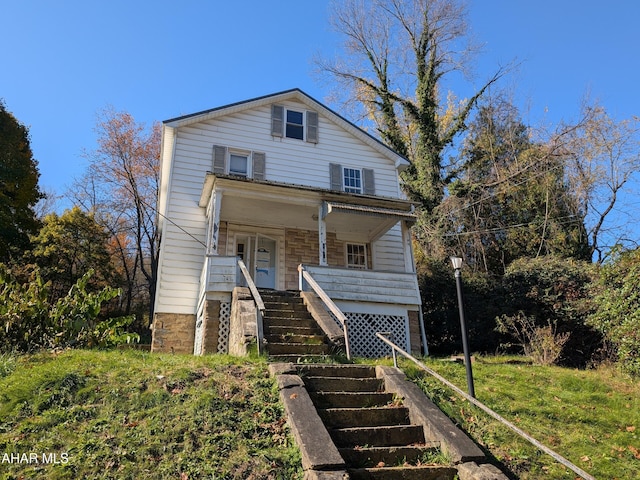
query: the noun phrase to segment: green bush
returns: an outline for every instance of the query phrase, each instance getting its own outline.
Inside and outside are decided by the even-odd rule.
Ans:
[[[106,346],[136,340],[137,336],[123,331],[123,327],[131,323],[133,318],[126,317],[103,321],[99,319],[103,304],[119,295],[121,291],[107,286],[96,293],[88,291],[87,286],[93,272],[89,271],[76,282],[65,296],[52,302],[50,292],[51,282],[44,282],[36,268],[30,282],[20,283],[5,266],[0,265],[0,351],[30,351],[42,348],[60,348],[80,346]]]
[[[528,348],[538,349],[542,346],[547,350],[543,355],[551,354],[551,350],[561,348],[561,352],[557,357],[561,364],[575,366],[584,366],[592,362],[596,353],[602,347],[602,336],[586,323],[586,319],[590,312],[591,304],[589,300],[591,285],[596,267],[588,262],[554,256],[542,256],[535,258],[522,258],[515,261],[509,266],[502,279],[503,297],[503,313],[498,320],[500,331],[528,330],[531,334],[529,340],[536,344],[523,345],[523,336],[513,335],[513,343]],[[527,319],[526,326],[521,319]]]
[[[601,268],[595,290],[594,300],[595,308],[593,313],[588,317],[587,322],[603,334],[623,370],[635,376],[640,376],[640,249],[619,253],[612,261]]]
[[[448,260],[439,261],[431,259],[422,259],[418,266],[418,279],[421,293],[426,334],[430,353],[434,355],[445,355],[462,352],[461,330],[454,273]],[[495,332],[495,318],[502,313],[501,288],[499,281],[487,274],[469,272],[463,268],[462,276],[464,301],[469,344],[470,348],[473,352],[494,352],[506,340],[506,336]]]

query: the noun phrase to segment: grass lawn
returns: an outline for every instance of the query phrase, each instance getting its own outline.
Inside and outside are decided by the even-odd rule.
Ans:
[[[557,367],[535,366],[518,357],[480,357],[472,364],[476,398],[527,433],[598,479],[619,480],[640,478],[640,383],[620,374],[612,366],[591,370],[576,370]],[[424,372],[403,361],[400,365],[444,411],[519,479],[576,479],[577,475],[459,396]],[[467,389],[465,365],[449,361],[430,359],[427,365],[463,390]]]
[[[218,480],[303,479],[299,452],[288,431],[273,380],[268,377],[265,360],[214,356],[163,355],[129,350],[99,351],[78,350],[13,357],[0,355],[0,479],[214,479]],[[640,384],[608,368],[584,371],[531,365],[519,357],[477,357],[473,367],[477,399],[598,479],[640,479]],[[518,479],[576,479],[576,475],[406,361],[400,364],[439,406]],[[466,391],[465,369],[462,364],[429,358],[427,365]]]
[[[265,361],[218,356],[201,357],[155,354],[133,351],[97,351],[75,350],[58,354],[44,353],[20,357],[0,356],[0,478],[87,479],[301,479],[302,475],[299,452],[289,434],[274,383],[268,375]]]

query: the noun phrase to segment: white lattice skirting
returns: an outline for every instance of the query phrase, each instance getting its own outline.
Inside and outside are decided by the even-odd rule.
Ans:
[[[397,316],[391,315],[359,313],[355,312],[343,312],[347,319],[347,323],[351,355],[368,358],[375,358],[391,356],[391,348],[375,336],[375,332],[390,332],[393,336],[393,342],[404,348],[407,348],[408,338],[408,317],[401,315]],[[339,322],[334,316],[334,320],[339,324]]]
[[[229,340],[230,328],[230,324],[231,302],[221,302],[220,304],[219,323],[218,340],[217,353],[228,353]]]

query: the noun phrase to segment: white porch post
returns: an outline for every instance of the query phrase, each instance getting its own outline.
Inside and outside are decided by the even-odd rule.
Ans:
[[[327,203],[323,201],[319,207],[318,218],[319,246],[319,266],[328,266],[327,253],[326,226],[325,218],[327,214]]]
[[[404,251],[405,272],[410,273],[415,273],[415,265],[413,253],[412,238],[410,228],[407,221],[401,221],[401,227]]]
[[[211,196],[207,210],[207,214],[209,218],[209,222],[207,236],[207,246],[206,255],[209,256],[218,255],[218,244],[220,224],[220,212],[222,197],[222,190],[214,189]]]

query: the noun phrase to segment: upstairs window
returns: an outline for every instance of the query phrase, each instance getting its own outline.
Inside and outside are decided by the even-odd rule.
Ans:
[[[362,183],[361,170],[352,168],[344,167],[343,172],[343,191],[350,193],[362,193]]]
[[[332,162],[329,166],[329,176],[331,190],[340,191],[357,194],[376,195],[375,184],[375,177],[373,169],[363,168],[357,168],[339,165]]]
[[[232,175],[249,178],[256,180],[265,180],[266,157],[265,153],[239,149],[231,148],[219,145],[213,145],[213,174]]]
[[[229,156],[229,174],[238,176],[247,177],[249,172],[248,171],[248,156],[239,154],[231,153]]]
[[[282,137],[305,141],[311,143],[318,143],[318,112],[307,110],[288,109],[281,105],[272,105],[271,110],[271,134],[275,137]]]
[[[291,138],[302,140],[304,139],[304,116],[302,112],[291,110],[286,110],[286,137]]]

